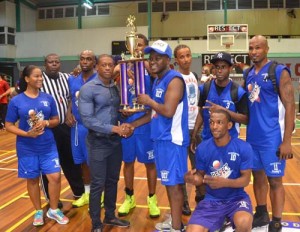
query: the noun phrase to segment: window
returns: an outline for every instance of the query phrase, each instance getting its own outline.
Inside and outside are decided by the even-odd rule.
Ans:
[[[179,4],[179,11],[190,11],[191,10],[190,1],[180,1]]]
[[[286,0],[286,8],[300,8],[300,1],[298,0]]]
[[[75,8],[73,7],[69,7],[65,8],[65,17],[74,17]]]
[[[38,9],[38,19],[45,19],[45,10],[44,9],[40,9],[39,11]]]
[[[236,9],[236,0],[227,0],[227,9]],[[223,8],[224,10],[224,1],[222,1]]]
[[[270,8],[283,8],[283,0],[270,0]]]
[[[0,32],[0,44],[6,44],[5,39],[5,34],[1,34]]]
[[[204,0],[195,0],[193,1],[192,2],[192,11],[196,11],[205,10],[205,7]]]
[[[9,45],[7,44],[11,45],[15,45],[15,28],[9,27],[0,27],[0,44]]]
[[[170,2],[165,2],[165,9],[167,12],[172,11],[177,11],[177,1],[172,1]]]
[[[46,17],[47,19],[52,18],[53,18],[53,9],[46,9]]]
[[[9,34],[7,34],[7,44],[14,45],[15,45],[15,35]]]
[[[220,0],[210,0],[208,1],[207,2],[207,10],[220,10]]]
[[[252,9],[252,1],[238,0],[238,9]]]
[[[268,8],[268,1],[266,0],[254,0],[254,8]]]
[[[94,5],[92,9],[85,9],[87,10],[87,14],[85,15],[90,16],[96,15],[96,13],[97,7],[95,6]]]
[[[54,11],[54,18],[63,18],[63,8],[55,8]]]
[[[9,33],[10,33],[14,34],[15,32],[15,28],[7,27],[8,34]]]
[[[147,3],[138,3],[138,12],[140,13],[144,13],[148,12],[148,8],[147,10],[148,6],[147,8]]]
[[[98,15],[109,15],[110,11],[109,5],[98,5]]]
[[[163,2],[153,2],[152,5],[152,12],[163,12]]]

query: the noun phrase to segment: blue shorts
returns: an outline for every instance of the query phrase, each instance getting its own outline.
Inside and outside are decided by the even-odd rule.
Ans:
[[[26,156],[18,157],[18,177],[22,178],[31,179],[39,177],[41,173],[44,174],[49,174],[56,173],[61,171],[58,155],[57,151],[56,151],[45,154],[36,155],[30,156]]]
[[[284,173],[286,165],[286,160],[279,160],[279,159],[276,155],[276,150],[259,150],[253,149],[254,156],[253,161],[253,171],[264,170],[267,176],[270,177],[280,177],[284,176]]]
[[[233,228],[235,228],[233,220],[234,214],[239,211],[245,211],[253,215],[251,202],[249,196],[244,196],[246,197],[241,197],[234,200],[213,200],[205,199],[199,202],[194,211],[188,223],[189,224],[201,225],[202,226],[209,229],[209,231],[214,231],[219,230],[222,226],[226,217],[230,219]]]
[[[187,160],[187,147],[181,146],[175,144],[170,141],[154,141],[154,150],[156,166],[158,177],[161,178],[161,182],[163,185],[172,186],[184,183],[184,174],[188,171]]]
[[[153,149],[153,143],[151,139],[150,138],[150,133],[148,134],[134,134],[128,138],[123,138],[122,140],[123,156],[123,160],[125,163],[129,163],[134,162],[136,158],[140,163],[153,163],[155,162]]]
[[[74,127],[71,127],[71,143],[73,159],[75,164],[79,164],[86,163],[88,159],[88,153],[86,145],[86,138],[88,133],[88,129],[81,124],[77,123],[76,124]]]

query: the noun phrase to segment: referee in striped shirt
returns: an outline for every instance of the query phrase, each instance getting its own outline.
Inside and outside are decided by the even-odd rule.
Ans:
[[[60,121],[60,124],[56,127],[52,129],[55,139],[59,155],[60,163],[65,176],[68,181],[71,188],[73,192],[75,198],[81,197],[84,192],[84,186],[82,177],[82,173],[80,165],[75,165],[73,159],[71,150],[71,146],[70,127],[65,123],[68,104],[69,103],[70,93],[68,83],[68,74],[60,72],[61,65],[59,56],[56,54],[48,54],[45,59],[45,70],[43,73],[43,85],[41,91],[52,95],[55,100]],[[47,178],[44,174],[42,180],[42,185],[46,198],[49,199],[48,188],[48,182]],[[59,203],[59,207],[63,207],[61,203]]]

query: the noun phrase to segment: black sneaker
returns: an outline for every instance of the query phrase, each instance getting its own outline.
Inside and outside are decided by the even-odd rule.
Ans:
[[[253,219],[252,228],[259,227],[261,227],[269,224],[270,222],[269,216],[268,212],[264,212],[260,215],[257,214],[257,211],[254,215]]]
[[[182,214],[186,216],[192,215],[191,214],[191,209],[190,209],[188,201],[184,201],[183,207],[182,210]]]
[[[232,227],[231,223],[229,219],[230,218],[226,218],[224,221],[223,225],[222,226],[219,231],[220,232],[224,232],[227,228]]]
[[[282,227],[281,222],[278,222],[272,221],[269,223],[268,230],[270,232],[280,232],[282,231]]]
[[[130,226],[130,222],[122,219],[117,218],[116,216],[115,218],[111,219],[106,219],[106,217],[103,221],[103,224],[114,226],[123,227],[128,227]]]

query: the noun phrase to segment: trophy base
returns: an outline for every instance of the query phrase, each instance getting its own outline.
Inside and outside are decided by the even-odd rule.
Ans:
[[[143,105],[139,105],[141,106],[138,106],[130,108],[129,106],[125,106],[121,109],[119,109],[119,112],[130,112],[128,113],[142,112],[146,111],[145,107]]]

